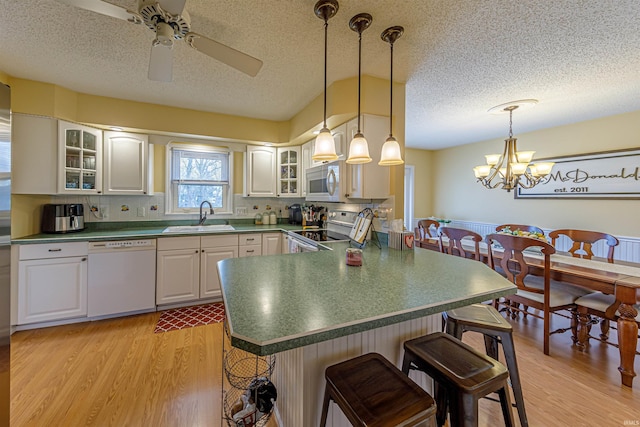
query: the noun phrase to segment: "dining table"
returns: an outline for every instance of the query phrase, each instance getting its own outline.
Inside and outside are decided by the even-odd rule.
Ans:
[[[634,367],[638,336],[638,324],[634,318],[639,314],[635,306],[640,300],[640,263],[621,261],[608,262],[606,258],[593,257],[591,258],[575,257],[567,252],[557,252],[551,255],[550,279],[579,286],[594,291],[599,291],[605,294],[615,295],[616,299],[620,304],[618,310],[617,327],[618,345],[620,357],[620,364],[618,368],[621,375],[621,381],[624,386],[632,387],[635,375]],[[525,259],[530,268],[530,273],[536,275],[543,275],[543,257],[535,251],[526,251]],[[483,241],[480,246],[481,260],[488,263],[487,244]],[[431,248],[438,246],[438,239],[430,239],[426,242],[420,247]],[[447,240],[443,238],[443,244],[447,245]],[[468,247],[472,249],[474,244],[470,243]]]

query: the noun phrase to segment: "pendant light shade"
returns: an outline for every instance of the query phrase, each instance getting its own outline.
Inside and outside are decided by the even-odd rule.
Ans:
[[[403,164],[404,162],[401,156],[400,146],[395,137],[389,136],[383,145],[381,152],[381,160],[379,161],[379,165],[388,166]]]
[[[361,113],[360,115],[361,93],[361,68],[362,32],[370,26],[372,21],[372,16],[367,13],[361,13],[351,18],[348,27],[359,34],[358,69],[358,108],[357,131],[350,143],[349,150],[349,155],[346,162],[352,164],[363,164],[373,161],[369,154],[368,143],[361,130],[360,125]]]
[[[335,148],[335,144],[333,136],[328,128],[324,127],[317,136],[315,141],[314,152],[311,158],[316,161],[332,161],[338,158]]]
[[[404,28],[400,26],[393,26],[384,30],[381,35],[381,39],[390,45],[391,58],[390,73],[390,90],[389,135],[382,148],[381,155],[381,159],[378,164],[385,166],[389,166],[403,164],[404,160],[402,159],[400,145],[392,133],[393,103],[393,48],[394,42],[404,33]]]
[[[328,20],[337,13],[339,6],[337,0],[319,0],[314,7],[314,12],[319,18],[324,20],[324,30],[325,35],[324,42],[324,106],[323,127],[317,136],[312,157],[313,161],[330,161],[337,160],[338,156],[335,149],[335,143],[333,137],[326,124],[327,97],[326,93],[327,87],[327,36]]]

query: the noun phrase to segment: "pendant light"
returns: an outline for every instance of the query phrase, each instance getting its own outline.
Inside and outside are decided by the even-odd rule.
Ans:
[[[361,101],[361,64],[362,32],[370,26],[372,21],[372,16],[367,13],[361,13],[354,16],[349,22],[349,28],[359,34],[358,69],[358,106],[357,131],[350,143],[349,150],[349,155],[346,162],[352,164],[362,164],[371,162],[372,160],[369,154],[368,143],[361,131],[360,125],[361,115],[360,111]]]
[[[382,32],[381,37],[382,40],[390,44],[391,55],[390,92],[390,130],[389,135],[382,148],[381,155],[381,159],[378,164],[380,165],[387,166],[403,164],[404,162],[401,156],[400,146],[395,137],[393,137],[392,130],[393,106],[393,46],[395,41],[402,36],[404,29],[402,26],[394,26],[386,29]]]
[[[324,47],[324,116],[323,127],[317,137],[315,142],[314,151],[312,157],[313,161],[331,161],[339,159],[335,149],[335,143],[332,135],[326,124],[327,108],[327,36],[328,20],[333,17],[337,13],[339,6],[337,0],[320,0],[315,4],[314,9],[315,14],[325,22],[324,28],[325,32]]]

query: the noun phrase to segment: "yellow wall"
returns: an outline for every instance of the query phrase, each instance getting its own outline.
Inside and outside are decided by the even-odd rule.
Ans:
[[[517,223],[530,224],[546,228],[576,228],[602,231],[621,236],[640,236],[640,226],[638,220],[640,200],[606,200],[514,199],[513,194],[499,189],[488,190],[476,182],[472,168],[484,162],[484,155],[503,151],[504,139],[496,139],[484,142],[435,151],[433,157],[434,196],[433,200],[434,214],[453,219],[497,223]],[[517,135],[519,150],[537,150],[534,158],[541,158],[640,147],[640,110],[629,113]]]
[[[433,208],[434,181],[432,177],[433,173],[433,151],[421,150],[407,148],[405,152],[405,164],[414,166],[414,218],[423,218],[435,215]]]
[[[12,112],[47,116],[104,127],[116,125],[131,131],[165,134],[170,133],[188,137],[200,135],[249,143],[273,142],[277,145],[299,145],[313,138],[312,132],[322,122],[323,98],[322,93],[289,121],[279,122],[191,110],[84,94],[51,84],[12,77],[0,72],[0,80],[4,80],[12,87]],[[332,129],[357,115],[357,78],[349,78],[332,84],[327,90],[327,125]],[[363,75],[361,110],[365,113],[387,116],[389,112],[389,81]],[[394,112],[393,133],[404,150],[404,118],[405,84],[394,83]],[[165,146],[154,145],[154,189],[158,192],[165,191]],[[401,212],[403,208],[403,166],[392,166],[390,183],[392,195],[396,195],[394,210]],[[243,189],[244,158],[242,152],[235,152],[233,185],[237,194]],[[18,206],[25,214],[39,207],[43,202],[39,197],[23,196],[18,201]],[[33,230],[32,219],[21,214],[16,217],[14,223],[17,230]]]

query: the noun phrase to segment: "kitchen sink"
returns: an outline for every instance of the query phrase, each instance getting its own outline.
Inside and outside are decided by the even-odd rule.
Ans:
[[[220,231],[227,231],[236,230],[233,226],[225,224],[217,224],[213,225],[197,225],[175,226],[170,226],[164,229],[162,233],[200,233]]]

